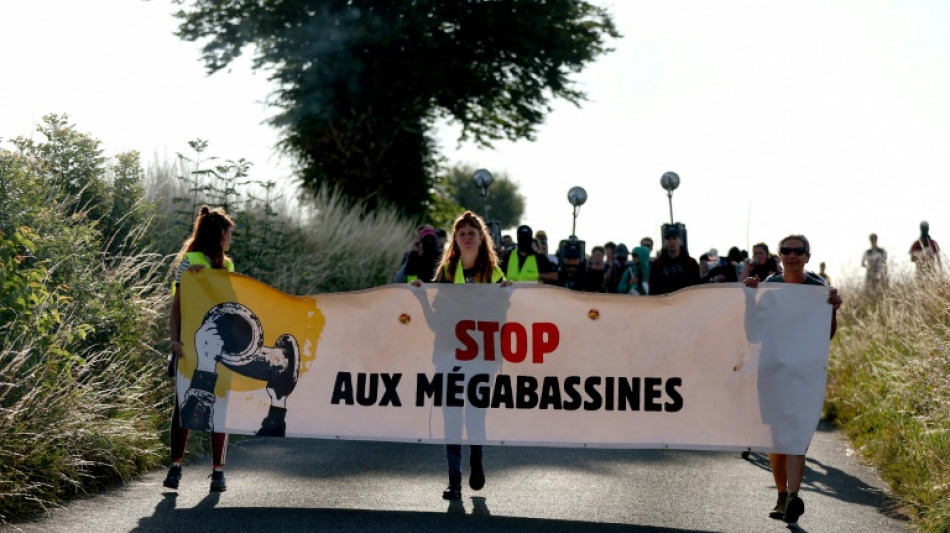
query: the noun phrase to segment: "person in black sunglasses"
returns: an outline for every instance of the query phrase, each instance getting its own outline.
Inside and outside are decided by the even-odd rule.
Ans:
[[[769,456],[773,477],[779,492],[776,506],[770,513],[771,518],[783,520],[788,524],[796,524],[798,519],[804,512],[804,503],[798,493],[804,476],[805,462],[805,455],[778,454],[770,453]],[[779,256],[784,268],[783,272],[766,277],[765,282],[791,283],[825,286],[824,280],[816,274],[804,269],[810,258],[810,244],[804,235],[791,235],[781,240],[779,246]],[[842,303],[842,299],[835,288],[830,288],[828,302],[832,307],[832,315],[830,337],[834,336],[837,327],[836,312]],[[742,282],[749,287],[758,287],[759,279],[749,275]]]

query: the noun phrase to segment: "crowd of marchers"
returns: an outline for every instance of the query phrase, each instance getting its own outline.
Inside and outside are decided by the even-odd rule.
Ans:
[[[534,282],[555,285],[578,291],[640,295],[668,294],[682,288],[703,283],[735,282],[750,276],[764,281],[768,276],[782,272],[781,263],[765,243],[755,244],[751,253],[733,246],[726,255],[720,256],[716,249],[712,249],[695,258],[690,256],[685,246],[681,227],[674,225],[664,226],[662,244],[655,255],[653,238],[645,237],[631,250],[626,244],[610,242],[592,247],[587,254],[585,242],[573,237],[560,241],[555,249],[550,249],[547,234],[542,230],[535,232],[527,224],[517,228],[514,240],[510,235],[503,235],[499,244],[500,267],[506,278],[514,282]],[[410,282],[416,279],[431,280],[442,255],[445,241],[444,233],[427,225],[420,227],[412,249],[406,253],[393,282]],[[823,263],[820,276],[826,277]]]
[[[506,278],[514,282],[534,282],[555,285],[578,291],[640,295],[668,294],[684,287],[707,283],[738,282],[750,277],[763,281],[772,275],[782,273],[781,261],[764,242],[753,245],[751,253],[734,245],[723,256],[714,247],[694,259],[687,251],[682,225],[664,225],[659,250],[655,250],[653,238],[644,236],[632,250],[624,243],[605,242],[586,251],[586,243],[572,236],[550,247],[545,230],[534,232],[530,226],[522,225],[516,229],[515,238],[507,234],[502,236],[496,248],[500,256],[500,266]],[[415,279],[431,280],[444,248],[446,232],[428,225],[418,227],[418,238],[414,240],[413,249],[405,253],[394,282],[410,282]],[[929,224],[925,221],[920,223],[920,236],[913,242],[909,254],[920,276],[940,269],[940,249],[929,233]],[[866,286],[874,292],[887,286],[887,251],[878,246],[878,236],[873,233],[869,236],[870,246],[862,255],[861,264],[866,274]],[[830,285],[825,263],[821,262],[815,275]]]

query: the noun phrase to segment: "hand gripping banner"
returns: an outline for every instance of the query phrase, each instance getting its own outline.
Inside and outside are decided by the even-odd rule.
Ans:
[[[764,283],[756,290],[733,284],[697,286],[660,297],[583,293],[539,285],[427,284],[423,289],[398,284],[364,291],[299,297],[287,295],[245,276],[207,269],[182,276],[182,337],[186,356],[178,363],[177,390],[185,428],[273,436],[436,443],[496,444],[579,447],[770,451],[803,455],[818,424],[824,399],[831,316],[827,287]]]

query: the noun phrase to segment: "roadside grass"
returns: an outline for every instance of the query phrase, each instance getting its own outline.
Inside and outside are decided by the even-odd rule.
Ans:
[[[825,414],[836,419],[859,451],[878,471],[901,503],[901,511],[909,515],[921,532],[950,532],[950,278],[941,274],[918,279],[907,271],[896,274],[887,288],[877,294],[864,288],[863,280],[854,279],[841,288],[846,303],[839,312],[840,327],[831,351]]]

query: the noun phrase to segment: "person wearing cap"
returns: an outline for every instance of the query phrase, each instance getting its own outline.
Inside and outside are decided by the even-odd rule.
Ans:
[[[607,293],[615,293],[619,292],[619,284],[627,267],[629,256],[629,250],[625,244],[620,243],[615,246],[613,253],[613,259],[607,262],[607,266],[604,276],[604,284]]]
[[[915,263],[916,267],[917,276],[921,277],[932,275],[942,267],[941,261],[939,253],[940,249],[936,241],[929,237],[929,223],[923,220],[920,224],[920,236],[912,245],[910,249],[911,260]]]
[[[698,263],[684,252],[680,232],[676,226],[668,226],[664,232],[663,245],[659,255],[652,265],[649,278],[649,291],[651,295],[667,294],[686,287],[699,284],[701,280]]]
[[[500,266],[507,279],[513,282],[538,282],[557,283],[557,273],[554,265],[550,262],[545,254],[535,250],[533,246],[534,238],[532,229],[526,225],[522,225],[516,231],[517,247],[504,255]]]
[[[408,257],[405,271],[406,277],[406,281],[410,283],[416,279],[421,279],[424,281],[430,281],[434,278],[437,264],[440,257],[437,233],[431,225],[423,225],[418,232],[421,250],[413,250]]]
[[[559,269],[557,285],[576,291],[581,291],[585,290],[586,276],[586,269],[583,263],[581,251],[579,247],[575,245],[569,245],[565,247],[563,254],[563,268]]]

